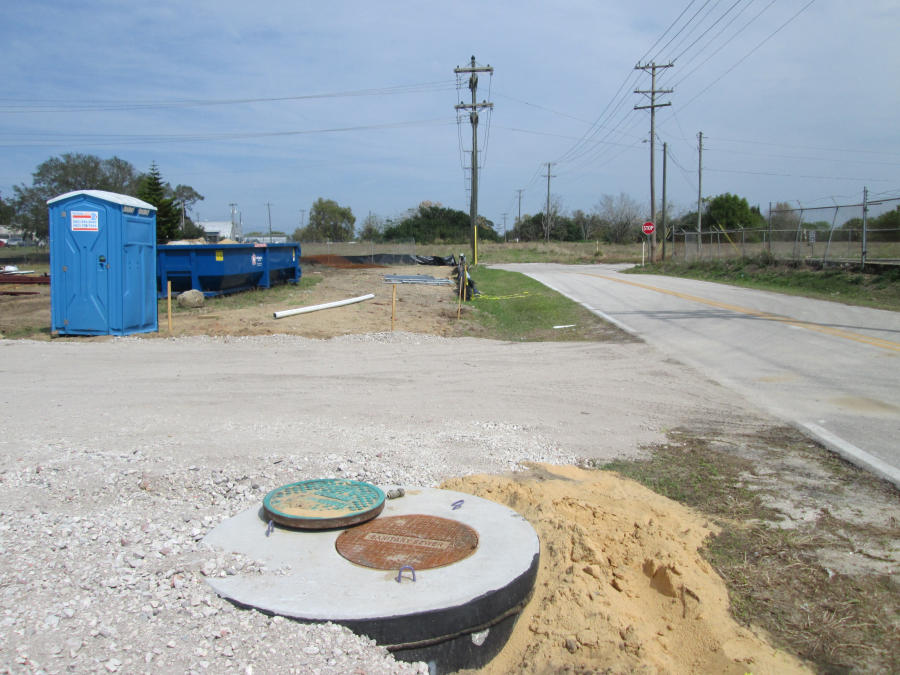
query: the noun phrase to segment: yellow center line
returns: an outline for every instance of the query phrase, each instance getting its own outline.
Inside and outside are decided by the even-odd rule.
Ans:
[[[882,348],[891,351],[900,352],[900,343],[864,335],[770,313],[720,302],[671,290],[656,287],[619,278],[598,274],[583,272],[582,275],[594,277],[661,293],[710,306],[764,319],[783,323],[793,326]]]

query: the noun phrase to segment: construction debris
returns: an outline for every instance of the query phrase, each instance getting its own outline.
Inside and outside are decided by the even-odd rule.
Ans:
[[[50,279],[49,275],[37,276],[29,276],[24,272],[4,272],[0,274],[0,283],[17,284],[37,284],[50,285]]]
[[[365,295],[338,301],[293,309],[274,312],[273,317],[277,319],[304,313],[314,312],[320,310],[333,308],[360,302],[374,298],[374,294],[370,294]]]
[[[413,284],[436,285],[446,285],[450,286],[454,283],[449,279],[438,279],[429,275],[389,275],[384,275],[384,282],[392,284]]]

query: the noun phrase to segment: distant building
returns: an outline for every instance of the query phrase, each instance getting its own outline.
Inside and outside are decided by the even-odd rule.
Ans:
[[[239,224],[232,223],[231,221],[199,221],[197,225],[203,229],[205,238],[210,242],[213,243],[226,239],[237,241],[241,241],[241,228]]]
[[[267,244],[271,243],[276,244],[287,243],[288,239],[287,235],[249,235],[245,238],[244,242]]]

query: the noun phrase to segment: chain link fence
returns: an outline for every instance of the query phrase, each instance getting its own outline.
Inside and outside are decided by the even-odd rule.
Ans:
[[[750,257],[766,254],[780,260],[815,261],[823,263],[900,264],[900,227],[878,227],[879,221],[892,220],[896,223],[900,218],[879,218],[893,211],[900,210],[900,198],[865,200],[860,204],[811,207],[786,208],[770,210],[767,227],[735,230],[711,229],[702,232],[683,230],[671,233],[671,257],[687,261]]]

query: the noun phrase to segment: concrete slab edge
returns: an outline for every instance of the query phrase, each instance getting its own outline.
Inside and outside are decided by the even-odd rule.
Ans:
[[[881,478],[890,482],[896,487],[900,488],[900,470],[892,466],[832,433],[816,424],[807,422],[793,423],[796,428],[806,435],[812,438],[847,461],[872,473]]]

